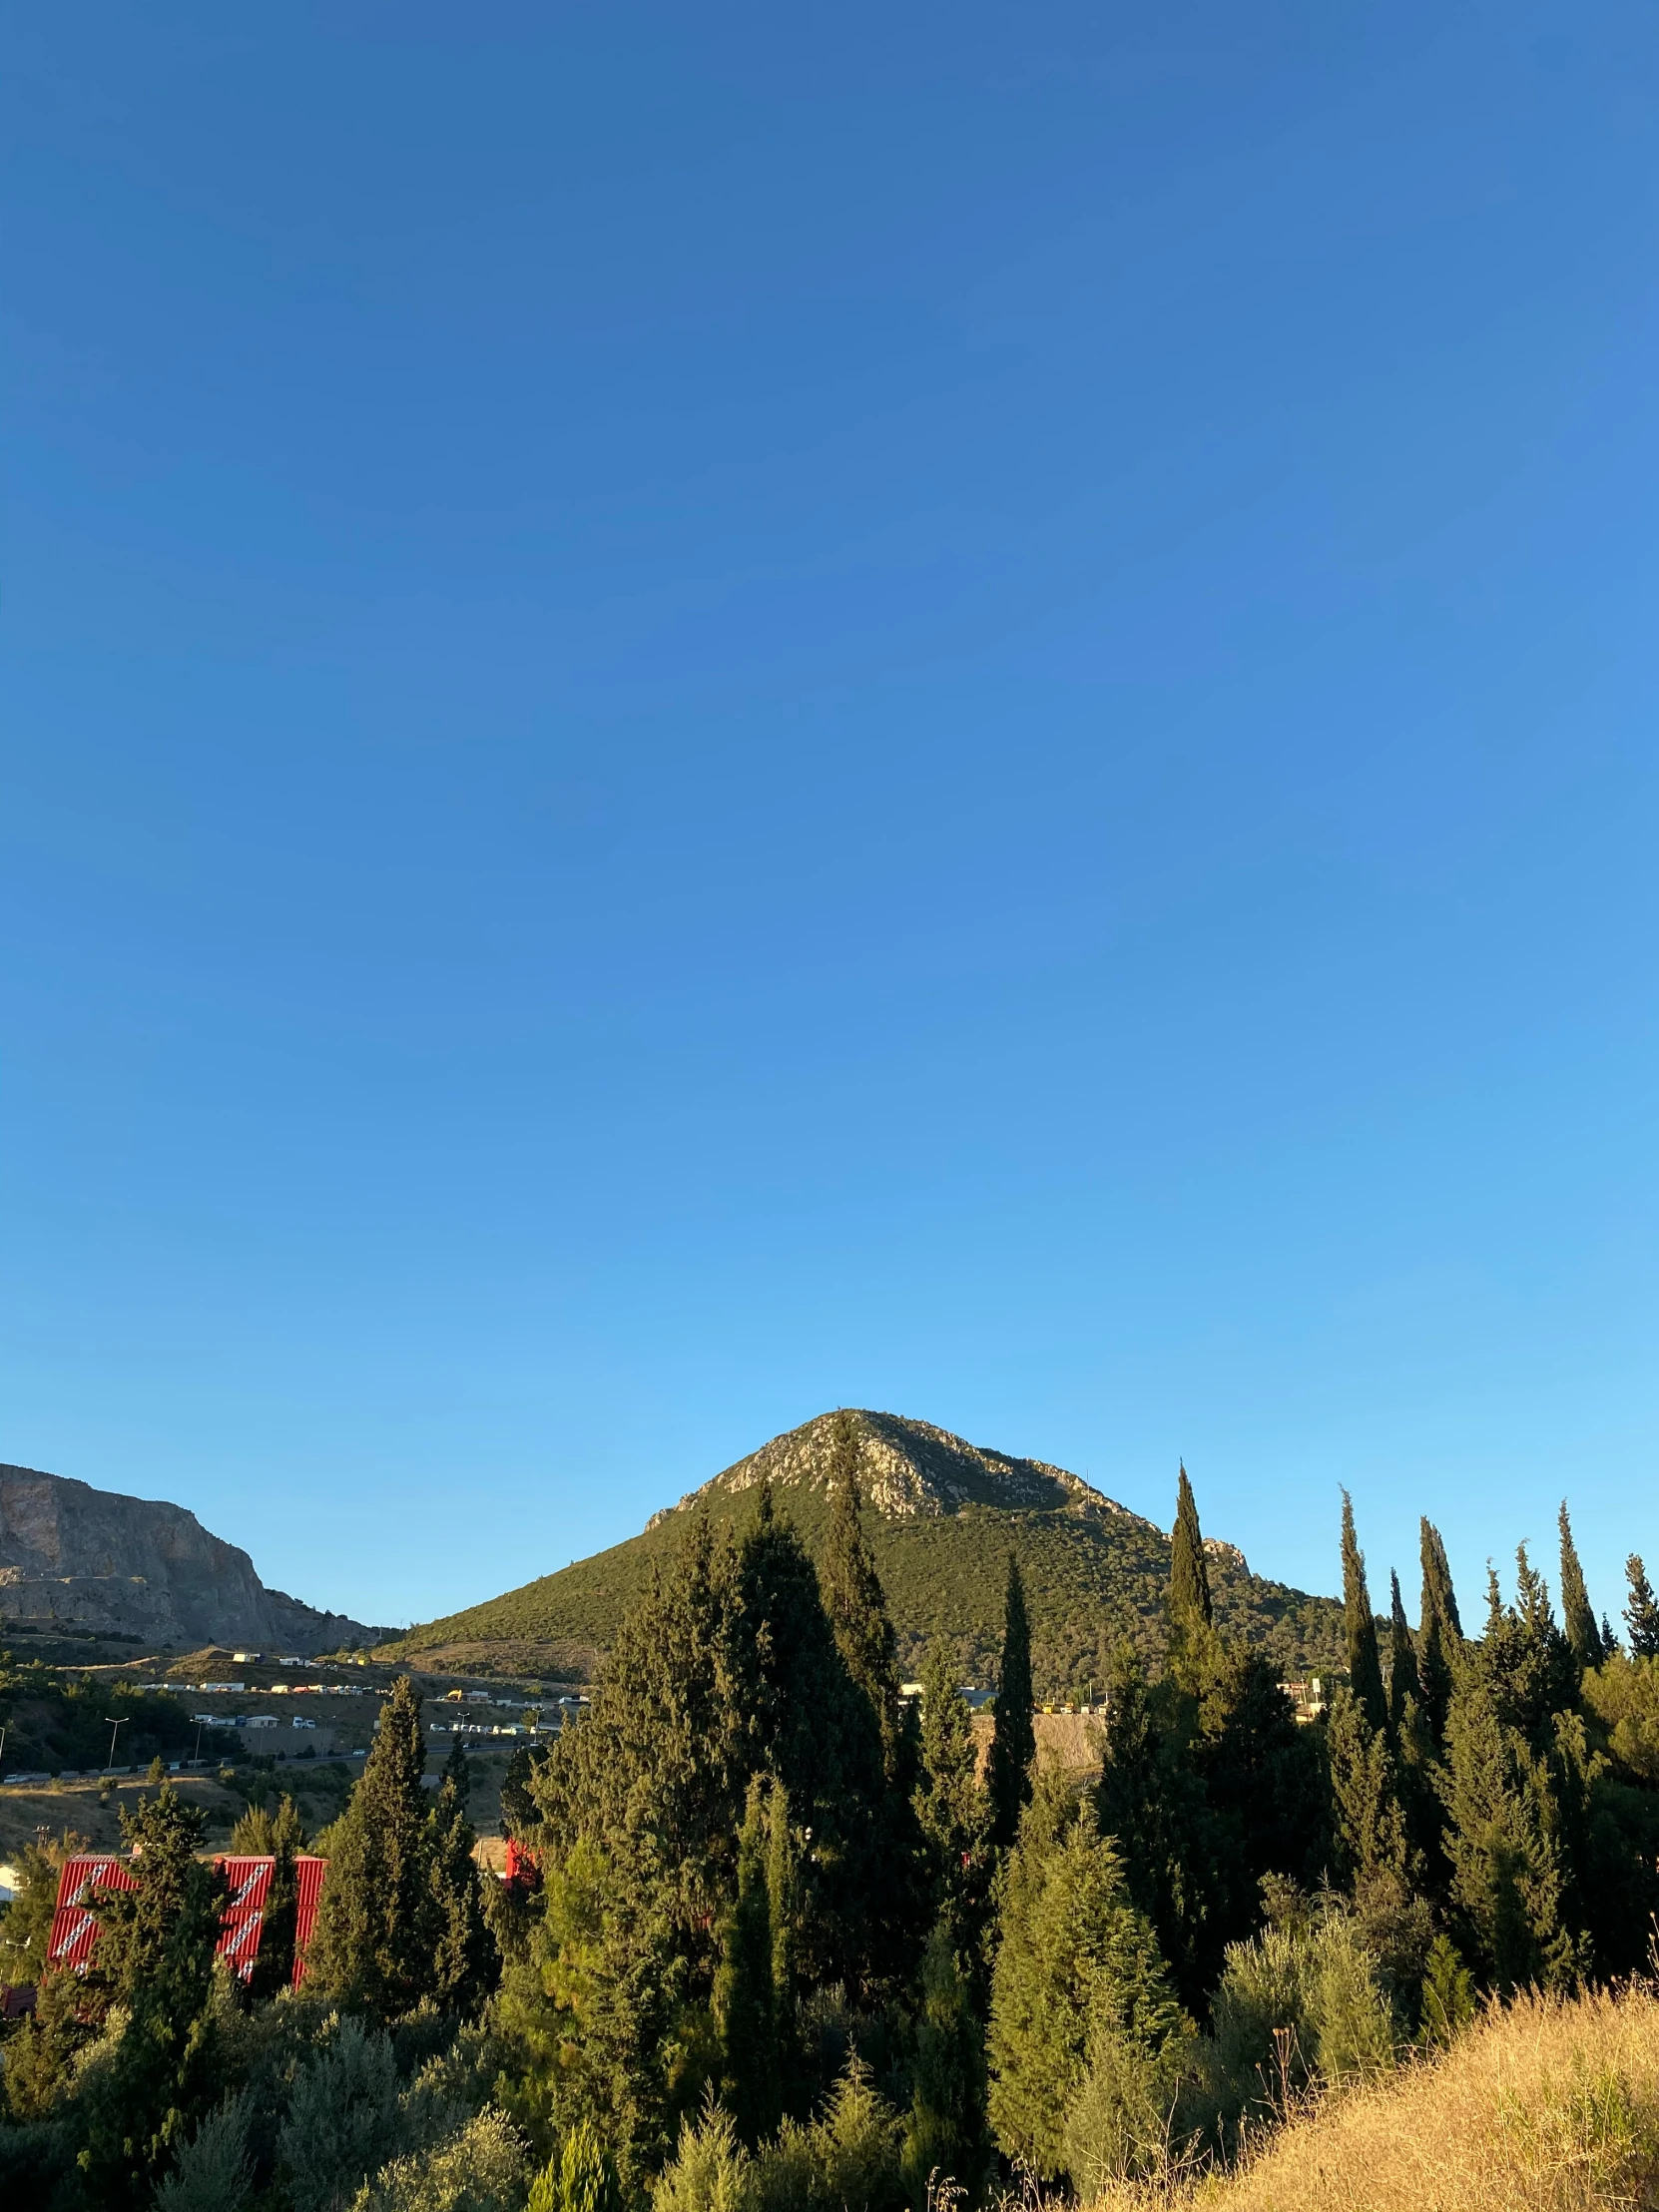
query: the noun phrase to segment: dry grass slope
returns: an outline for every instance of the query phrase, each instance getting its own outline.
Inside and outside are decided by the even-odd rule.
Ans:
[[[1169,2190],[1125,2190],[1100,2199],[1093,2212],[1147,2212],[1150,2207],[1191,2207],[1193,2212],[1591,2212],[1591,2208],[1659,2206],[1659,1997],[1640,1989],[1563,2001],[1529,1997],[1481,2019],[1444,2058],[1332,2098],[1267,2141],[1243,2171]]]

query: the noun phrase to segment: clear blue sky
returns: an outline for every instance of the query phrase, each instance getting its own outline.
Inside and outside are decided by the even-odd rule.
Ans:
[[[0,92],[3,787],[0,1456],[189,1505],[284,1587],[376,1620],[430,1616],[596,1549],[772,1433],[841,1401],[904,1411],[1077,1469],[1167,1526],[1183,1453],[1207,1523],[1275,1575],[1333,1587],[1340,1483],[1352,1486],[1378,1593],[1431,1511],[1475,1611],[1486,1556],[1541,1545],[1569,1492],[1596,1602],[1616,1611],[1631,1543],[1659,1556],[1656,1223],[1659,625],[1659,20],[1650,6],[447,7],[331,4],[14,10]]]

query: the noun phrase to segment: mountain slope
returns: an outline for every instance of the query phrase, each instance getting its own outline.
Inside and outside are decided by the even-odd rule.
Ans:
[[[341,1615],[322,1612],[262,1584],[248,1553],[211,1534],[184,1507],[99,1490],[82,1481],[18,1466],[0,1464],[0,1620],[131,1636],[162,1645],[261,1644],[307,1656],[352,1640],[371,1641],[378,1632]]]
[[[1019,1558],[1030,1604],[1038,1694],[1052,1698],[1100,1679],[1113,1646],[1126,1635],[1147,1652],[1160,1648],[1170,1541],[1159,1529],[1062,1468],[982,1448],[924,1422],[880,1412],[856,1412],[866,1525],[908,1672],[916,1670],[926,1637],[940,1629],[954,1637],[970,1678],[989,1679],[999,1645],[1007,1553]],[[828,1522],[832,1415],[824,1415],[768,1443],[653,1518],[639,1536],[478,1606],[415,1628],[382,1651],[397,1658],[442,1652],[454,1663],[495,1661],[581,1678],[602,1660],[622,1613],[677,1551],[696,1511],[707,1510],[716,1527],[741,1528],[753,1510],[753,1492],[764,1477],[816,1556]],[[1235,1547],[1212,1542],[1207,1548],[1222,1630],[1267,1650],[1288,1670],[1337,1661],[1341,1607],[1253,1575]]]

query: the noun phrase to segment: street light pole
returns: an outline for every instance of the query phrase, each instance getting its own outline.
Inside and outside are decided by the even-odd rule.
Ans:
[[[129,1716],[117,1717],[106,1716],[102,1717],[112,1726],[111,1746],[105,1773],[110,1772],[113,1768],[117,1735],[120,1726],[125,1725]]]

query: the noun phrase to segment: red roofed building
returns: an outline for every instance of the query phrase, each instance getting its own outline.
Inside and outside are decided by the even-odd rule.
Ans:
[[[79,1855],[66,1860],[61,1871],[57,1903],[48,1947],[47,1966],[85,1971],[100,1936],[96,1892],[102,1890],[130,1890],[137,1886],[132,1872],[114,1856]],[[259,1951],[274,1865],[274,1858],[229,1856],[218,1861],[230,1888],[215,1955],[243,1981],[251,1976]],[[312,1932],[326,1866],[325,1860],[305,1854],[295,1861],[297,1899],[293,1985],[303,1978],[303,1951]]]

